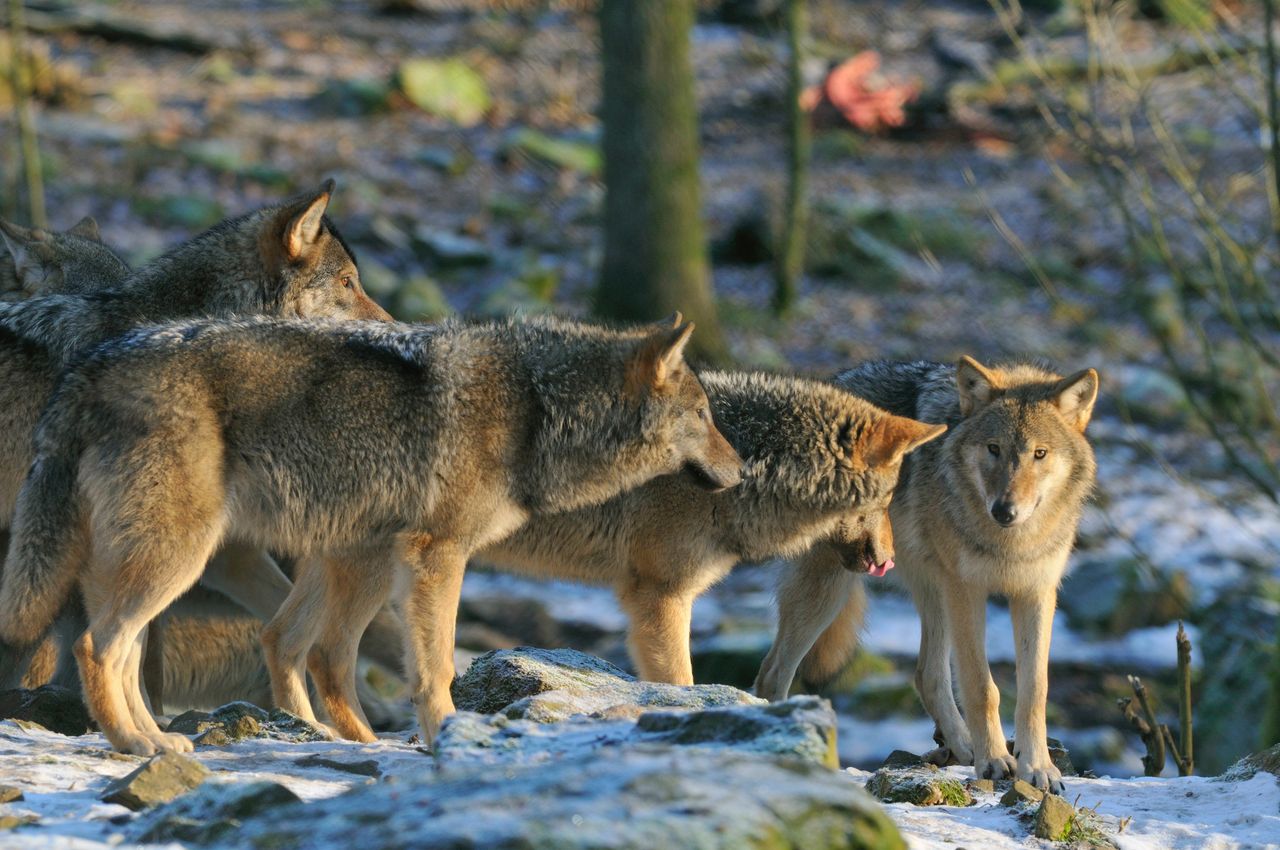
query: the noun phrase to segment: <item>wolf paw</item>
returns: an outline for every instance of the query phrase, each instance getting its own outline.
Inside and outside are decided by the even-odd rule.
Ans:
[[[974,763],[975,777],[982,779],[990,779],[997,780],[1004,779],[1014,776],[1017,771],[1017,765],[1015,760],[1009,753],[996,754],[976,759]]]
[[[147,736],[157,751],[163,751],[179,753],[188,753],[194,751],[194,745],[191,739],[184,735],[177,733],[168,733],[160,732]]]
[[[128,754],[146,757],[154,755],[158,750],[156,744],[145,735],[139,733],[135,734],[120,734],[113,736],[109,736],[112,743],[118,751]]]
[[[1041,790],[1058,795],[1063,795],[1065,789],[1059,769],[1046,759],[1041,763],[1018,764],[1016,776]]]

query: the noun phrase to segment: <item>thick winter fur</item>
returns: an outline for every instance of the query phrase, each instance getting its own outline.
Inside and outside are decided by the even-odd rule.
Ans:
[[[553,320],[425,328],[367,323],[336,324],[258,320],[191,322],[139,331],[102,348],[66,374],[37,431],[37,457],[19,500],[0,600],[0,637],[22,641],[39,633],[79,578],[91,621],[75,649],[90,710],[115,747],[134,753],[191,748],[188,739],[160,732],[140,697],[137,675],[144,626],[196,580],[227,530],[252,544],[309,558],[286,604],[263,636],[277,704],[311,718],[301,674],[311,647],[350,681],[358,636],[399,580],[404,600],[410,682],[425,737],[432,738],[452,706],[449,689],[458,594],[467,557],[535,515],[602,501],[652,478],[690,465],[717,487],[739,483],[741,460],[712,424],[704,391],[681,357],[692,327],[617,333]]]
[[[899,414],[950,425],[948,435],[907,458],[890,512],[896,534],[899,572],[910,587],[923,624],[916,687],[953,755],[963,763],[973,763],[978,776],[1000,778],[1014,774],[1042,788],[1062,790],[1060,773],[1050,762],[1045,735],[1049,640],[1057,591],[1095,475],[1094,453],[1084,435],[1098,392],[1098,374],[1090,368],[1065,378],[1026,363],[988,369],[967,356],[955,367],[933,363],[870,363],[838,375],[835,384]],[[814,665],[823,668],[836,653],[852,649],[860,594],[849,595],[825,580],[817,549],[784,578],[779,643],[801,652],[817,638],[822,656]],[[998,714],[998,697],[985,657],[985,600],[994,593],[1008,596],[1015,631],[1017,678],[1014,755],[1008,753]],[[832,592],[826,613],[802,614],[805,601]],[[955,653],[964,719],[952,692],[950,658]],[[784,696],[791,683],[788,677],[761,694],[773,698]],[[842,618],[828,628],[826,616]]]
[[[19,300],[38,295],[61,293],[84,293],[96,291],[118,284],[131,274],[127,264],[102,242],[96,221],[87,216],[69,230],[61,232],[34,228],[26,228],[0,220],[0,246],[8,252],[0,251],[0,300]]]
[[[79,242],[44,240],[42,257],[64,260],[60,266],[61,288],[82,294],[56,294],[0,305],[0,522],[6,530],[21,486],[33,458],[32,435],[39,415],[51,395],[59,370],[71,359],[139,324],[186,317],[270,313],[281,315],[387,319],[391,318],[361,291],[353,257],[324,214],[333,190],[331,181],[316,192],[221,223],[131,275],[120,277],[124,264],[102,244],[82,236]],[[0,686],[13,686],[26,666],[24,658],[34,646],[22,650],[0,644]],[[37,252],[16,230],[5,237],[14,252]],[[257,597],[236,599],[252,609]]]
[[[663,476],[598,505],[533,518],[508,537],[482,551],[477,558],[517,572],[612,586],[630,620],[629,649],[642,679],[680,684],[693,683],[689,646],[690,618],[693,600],[740,562],[802,553],[816,540],[826,540],[843,555],[841,567],[862,572],[885,565],[892,557],[892,535],[886,511],[904,453],[946,430],[888,414],[857,398],[819,382],[763,375],[709,372],[701,376],[717,424],[745,462],[743,483],[730,490],[709,493],[694,474]],[[337,675],[316,675],[318,689],[336,722],[351,713],[338,708],[345,697],[325,690]],[[346,737],[365,738],[369,730],[338,726]]]

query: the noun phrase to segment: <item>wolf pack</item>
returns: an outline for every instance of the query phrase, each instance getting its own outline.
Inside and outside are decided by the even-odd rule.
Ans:
[[[404,677],[427,744],[451,713],[456,621],[464,572],[472,559],[522,574],[609,586],[628,618],[628,651],[643,680],[692,685],[690,634],[693,602],[736,565],[780,559],[777,636],[755,680],[755,694],[773,701],[826,684],[845,667],[857,646],[868,600],[865,584],[896,568],[917,605],[922,626],[915,685],[936,726],[934,762],[971,764],[979,778],[1017,777],[1056,793],[1064,788],[1045,741],[1048,653],[1057,592],[1096,470],[1085,432],[1099,391],[1093,368],[1062,375],[1030,363],[869,362],[822,380],[774,374],[693,370],[684,357],[694,326],[680,317],[630,328],[548,317],[397,323],[363,291],[354,254],[326,213],[334,187],[330,180],[318,190],[226,221],[134,271],[105,244],[91,218],[62,233],[0,224],[0,466],[0,689],[56,682],[79,688],[94,720],[115,748],[136,755],[192,750],[192,740],[159,726],[164,694],[211,657],[236,650],[238,667],[262,669],[273,703],[342,739],[373,741],[356,665],[366,656]],[[986,610],[992,594],[1008,598],[1016,646],[1015,736],[1007,743],[985,651]],[[232,611],[251,622],[252,647],[231,639],[213,611]],[[199,699],[241,699],[230,683],[205,682]]]

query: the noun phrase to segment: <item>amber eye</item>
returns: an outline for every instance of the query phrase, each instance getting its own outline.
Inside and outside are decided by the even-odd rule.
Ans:
[[[344,275],[340,281],[343,287],[349,289],[354,288],[355,282],[353,276],[349,275]]]
[[[1033,452],[1035,460],[1041,460],[1045,458],[1047,454],[1047,449],[1043,448],[1038,448]]]
[[[998,457],[1000,454],[1000,448],[997,444],[991,443],[987,447],[990,454]]]

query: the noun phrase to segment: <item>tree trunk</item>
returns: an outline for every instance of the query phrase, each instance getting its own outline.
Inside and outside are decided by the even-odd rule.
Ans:
[[[694,0],[603,0],[600,19],[604,77],[602,106],[605,195],[604,226],[605,247],[602,274],[595,303],[600,314],[619,319],[637,321],[657,319],[678,310],[698,324],[691,343],[697,357],[721,364],[728,356],[715,310],[700,205],[696,105],[689,42],[694,16]]]
[[[808,212],[807,201],[808,167],[811,145],[809,117],[799,104],[803,86],[803,59],[808,27],[806,9],[807,0],[787,0],[787,31],[789,48],[787,87],[789,135],[788,144],[788,181],[782,227],[775,259],[775,287],[773,306],[776,313],[782,316],[794,306],[804,268]]]
[[[21,155],[26,181],[29,220],[32,226],[43,228],[48,226],[45,210],[41,165],[36,134],[31,73],[25,43],[25,22],[23,18],[22,0],[9,0],[9,18],[11,53],[10,72],[16,122],[21,149]]]

